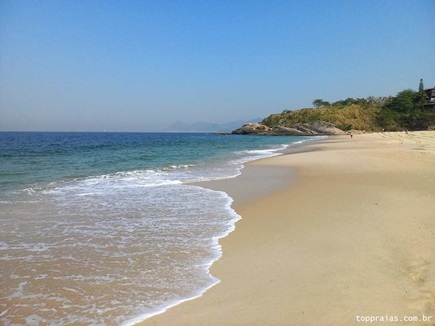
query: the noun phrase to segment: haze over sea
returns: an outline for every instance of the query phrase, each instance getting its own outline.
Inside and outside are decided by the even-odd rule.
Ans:
[[[232,200],[226,193],[209,190],[189,183],[233,177],[238,175],[245,162],[276,155],[291,143],[307,141],[308,137],[251,137],[193,133],[28,133],[4,132],[0,134],[0,274],[0,323],[4,325],[24,324],[35,325],[42,323],[50,325],[86,324],[107,325],[130,324],[182,301],[202,294],[205,290],[220,281],[208,273],[209,266],[221,255],[217,240],[232,231],[239,217],[230,207]]]

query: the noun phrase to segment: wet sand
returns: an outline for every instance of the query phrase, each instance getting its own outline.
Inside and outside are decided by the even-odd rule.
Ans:
[[[357,316],[388,316],[402,318],[406,316],[431,317],[431,322],[409,323],[403,322],[399,325],[435,325],[435,132],[413,132],[408,134],[402,133],[390,133],[332,137],[327,140],[291,150],[290,154],[249,163],[238,178],[202,184],[209,188],[226,191],[234,200],[233,207],[242,217],[233,233],[220,241],[223,248],[223,257],[212,266],[211,273],[222,281],[208,291],[200,298],[185,302],[145,321],[140,325],[342,325],[365,324],[357,321]]]

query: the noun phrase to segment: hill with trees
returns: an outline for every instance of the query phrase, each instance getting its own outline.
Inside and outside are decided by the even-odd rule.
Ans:
[[[435,127],[435,110],[433,105],[428,105],[428,96],[424,89],[422,80],[421,79],[418,91],[407,89],[399,92],[394,96],[385,97],[349,98],[331,103],[321,99],[315,99],[313,102],[313,108],[307,108],[293,111],[287,110],[277,114],[273,114],[262,120],[261,124],[273,128],[280,126],[283,127],[290,127],[304,123],[312,123],[318,121],[324,121],[332,124],[336,127],[343,130],[387,131],[412,130],[424,130]]]

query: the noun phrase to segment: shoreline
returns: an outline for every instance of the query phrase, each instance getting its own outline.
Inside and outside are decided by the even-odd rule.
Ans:
[[[435,133],[423,132],[406,135],[399,133],[357,135],[351,140],[346,136],[334,136],[320,142],[304,144],[298,148],[290,148],[291,153],[248,163],[237,178],[201,183],[203,187],[227,192],[234,200],[232,207],[243,218],[237,222],[236,231],[219,241],[224,255],[211,266],[210,273],[221,280],[200,297],[175,306],[138,324],[145,325],[258,324],[288,324],[309,325],[324,320],[326,325],[354,323],[357,314],[391,314],[430,313],[435,306],[433,301],[434,275],[434,255],[426,252],[434,242],[431,236],[435,229],[430,213],[435,207],[430,200],[434,198],[435,188],[428,182],[435,174],[429,167],[435,162],[433,147],[425,143],[426,138],[432,143]],[[409,222],[401,212],[420,212]],[[418,233],[419,239],[405,234],[411,229]],[[417,172],[409,174],[410,166],[406,160],[413,164]],[[395,240],[399,235],[404,246]],[[415,242],[420,242],[420,248],[416,248]],[[389,233],[382,228],[392,229]]]
[[[140,314],[126,320],[121,324],[124,326],[139,325],[144,321],[164,313],[170,309],[179,305],[185,302],[197,299],[203,296],[208,290],[221,282],[221,280],[213,275],[210,270],[215,262],[222,258],[222,247],[220,243],[222,239],[226,237],[235,230],[237,222],[242,218],[234,209],[234,198],[228,194],[230,193],[237,198],[237,204],[252,201],[265,195],[271,191],[276,191],[288,185],[288,181],[282,178],[282,175],[287,174],[290,178],[294,178],[295,170],[288,167],[269,169],[262,169],[261,178],[261,185],[267,185],[263,190],[260,186],[256,189],[251,188],[249,192],[243,193],[234,193],[227,186],[229,180],[248,182],[254,177],[249,168],[246,172],[246,166],[253,162],[296,152],[301,152],[306,151],[305,144],[315,144],[327,138],[327,136],[321,136],[309,137],[303,136],[304,139],[293,143],[289,143],[287,147],[276,151],[276,155],[264,158],[258,158],[252,161],[244,162],[239,170],[239,174],[235,176],[212,180],[189,182],[186,185],[196,186],[204,189],[223,193],[230,200],[227,208],[234,217],[231,227],[224,233],[213,238],[216,242],[211,251],[217,251],[221,254],[203,266],[207,266],[207,273],[216,281],[204,288],[197,289],[195,293],[190,296],[170,301],[166,305],[162,306],[156,311],[146,314]]]

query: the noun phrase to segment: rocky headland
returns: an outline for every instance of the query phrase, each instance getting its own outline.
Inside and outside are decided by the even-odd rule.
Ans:
[[[258,123],[248,123],[233,131],[232,134],[255,135],[298,135],[302,136],[321,135],[340,135],[348,132],[357,133],[386,131],[419,130],[435,130],[435,100],[432,96],[434,88],[425,90],[421,79],[418,91],[407,89],[400,92],[395,96],[383,97],[349,98],[330,103],[321,99],[317,99],[313,101],[314,108],[306,108],[298,110],[285,110],[280,113],[271,114]]]
[[[245,124],[241,127],[233,131],[232,130],[232,134],[251,135],[292,135],[301,136],[324,135],[337,135],[346,134],[343,130],[337,128],[331,123],[323,121],[318,121],[314,122],[304,123],[295,124],[290,127],[282,126],[270,127],[261,123],[249,123]]]

